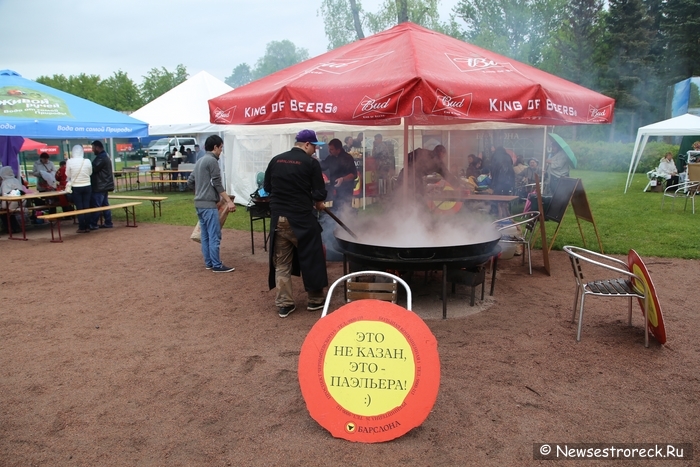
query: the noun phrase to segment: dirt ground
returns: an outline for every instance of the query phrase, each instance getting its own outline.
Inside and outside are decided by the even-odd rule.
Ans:
[[[665,317],[669,342],[663,347],[653,339],[645,349],[641,314],[635,302],[632,328],[626,326],[626,301],[589,298],[581,343],[575,343],[575,327],[570,321],[575,286],[569,262],[563,252],[552,252],[552,277],[544,275],[540,251],[534,254],[535,271],[530,277],[518,258],[500,262],[495,294],[472,309],[466,302],[466,288],[460,286],[448,302],[448,320],[442,320],[438,289],[440,274],[431,275],[426,288],[422,275],[412,283],[419,311],[438,340],[441,365],[440,390],[434,408],[423,424],[395,441],[363,445],[334,438],[309,416],[297,380],[297,364],[302,341],[321,314],[307,312],[300,279],[295,278],[298,310],[284,320],[277,317],[273,291],[267,291],[267,256],[262,250],[262,234],[256,234],[256,255],[251,255],[250,232],[224,230],[221,257],[237,271],[217,275],[205,270],[198,245],[188,239],[191,228],[144,224],[133,230],[122,226],[81,236],[66,228],[63,244],[51,244],[48,227],[35,228],[27,242],[0,240],[0,466],[13,466],[481,466],[550,465],[549,461],[533,460],[533,443],[649,443],[688,442],[700,450],[700,312],[700,261],[645,258],[657,288]],[[585,465],[700,465],[700,452],[692,461],[592,461]],[[331,281],[342,275],[342,264],[328,263]],[[343,305],[337,295],[332,308]]]

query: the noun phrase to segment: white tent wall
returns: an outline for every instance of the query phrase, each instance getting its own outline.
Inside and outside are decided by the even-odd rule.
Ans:
[[[632,182],[634,172],[635,173],[644,150],[650,136],[682,136],[700,134],[700,117],[692,114],[687,114],[662,121],[639,128],[636,139],[631,160],[624,192],[626,193]]]
[[[360,132],[364,132],[365,154],[371,154],[374,135],[380,133],[394,144],[394,152],[396,159],[396,174],[400,171],[404,164],[403,155],[437,137],[447,147],[450,158],[466,158],[466,154],[453,154],[451,143],[458,138],[452,136],[466,131],[513,130],[514,135],[520,130],[533,130],[537,134],[532,151],[533,156],[543,159],[540,167],[544,167],[546,126],[487,122],[436,127],[416,126],[409,129],[408,149],[404,151],[403,126],[364,127],[316,122],[294,123],[296,124],[253,126],[228,126],[223,134],[224,142],[223,161],[227,192],[235,196],[239,205],[250,202],[250,194],[257,190],[256,177],[258,172],[264,172],[271,158],[290,149],[294,144],[295,136],[301,129],[308,128],[314,129],[321,139],[329,140],[332,136],[343,140],[346,135],[356,136]],[[448,165],[454,169],[455,165],[448,160]]]

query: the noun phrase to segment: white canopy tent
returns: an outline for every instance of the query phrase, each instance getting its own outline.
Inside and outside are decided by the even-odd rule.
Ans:
[[[676,117],[639,128],[631,160],[625,187],[625,193],[627,192],[644,150],[646,144],[650,136],[682,136],[700,134],[700,117],[690,114],[686,114],[681,116]]]
[[[132,117],[149,123],[149,135],[182,135],[215,134],[225,130],[229,126],[210,123],[208,100],[234,89],[205,71],[202,71],[131,114]]]

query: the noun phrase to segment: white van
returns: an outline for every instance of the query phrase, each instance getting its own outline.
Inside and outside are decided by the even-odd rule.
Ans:
[[[173,146],[179,150],[182,145],[187,149],[191,149],[194,153],[195,149],[194,147],[197,143],[196,139],[191,137],[165,137],[167,138],[162,138],[155,141],[148,147],[148,156],[160,159],[165,160],[167,156],[172,150]]]

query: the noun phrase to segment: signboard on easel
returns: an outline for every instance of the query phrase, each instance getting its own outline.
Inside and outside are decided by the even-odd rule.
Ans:
[[[583,242],[583,246],[586,247],[586,242],[581,225],[581,220],[592,223],[598,242],[600,252],[604,253],[600,236],[589,205],[582,181],[581,179],[562,177],[559,181],[548,208],[545,213],[545,220],[555,221],[558,224],[552,238],[547,244],[547,251],[551,250],[569,204],[572,206],[574,211]]]

